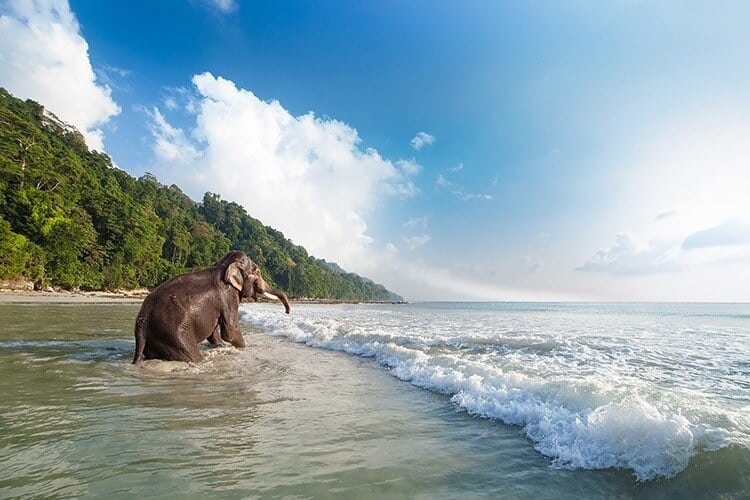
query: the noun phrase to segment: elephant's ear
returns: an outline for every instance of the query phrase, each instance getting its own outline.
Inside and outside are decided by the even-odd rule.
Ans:
[[[238,290],[241,291],[243,286],[243,276],[241,271],[240,262],[234,262],[226,268],[224,275],[224,281],[230,284]]]

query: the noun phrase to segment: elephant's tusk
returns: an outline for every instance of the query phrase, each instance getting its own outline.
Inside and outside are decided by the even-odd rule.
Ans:
[[[268,292],[263,292],[263,295],[268,298],[274,300],[280,301],[280,298]]]

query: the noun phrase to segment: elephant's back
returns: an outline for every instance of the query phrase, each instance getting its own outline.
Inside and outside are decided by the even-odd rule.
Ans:
[[[205,270],[176,277],[162,284],[151,292],[143,302],[138,318],[144,322],[143,328],[147,332],[158,332],[163,333],[176,331],[186,327],[190,327],[191,317],[199,317],[204,316],[198,310],[209,311],[215,309],[216,296],[219,288],[219,284],[209,271]]]

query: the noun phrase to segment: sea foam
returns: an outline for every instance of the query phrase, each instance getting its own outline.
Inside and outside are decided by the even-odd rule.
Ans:
[[[700,449],[714,450],[736,442],[748,446],[748,416],[715,407],[699,400],[688,400],[641,378],[617,374],[610,369],[620,361],[597,358],[613,357],[613,352],[632,357],[632,350],[616,343],[603,354],[585,343],[529,333],[509,337],[488,332],[480,336],[465,334],[470,325],[462,325],[453,319],[441,322],[430,317],[421,323],[408,317],[393,317],[373,310],[353,311],[331,308],[324,310],[298,308],[292,316],[280,315],[265,308],[242,307],[242,319],[275,335],[312,346],[373,358],[398,378],[423,388],[448,395],[456,406],[474,415],[519,426],[540,453],[551,458],[554,467],[593,469],[618,468],[631,469],[639,480],[673,476],[686,468],[691,457]]]

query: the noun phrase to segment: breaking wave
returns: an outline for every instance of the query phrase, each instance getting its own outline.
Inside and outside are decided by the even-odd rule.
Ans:
[[[477,317],[451,310],[413,308],[409,310],[368,307],[352,308],[325,306],[298,307],[290,317],[261,306],[255,305],[241,308],[243,321],[265,329],[271,334],[311,346],[375,359],[399,379],[448,396],[457,407],[474,415],[519,426],[540,453],[551,458],[554,467],[592,469],[629,468],[640,481],[673,476],[686,468],[693,457],[736,445],[747,460],[750,443],[750,414],[745,410],[717,399],[705,391],[721,376],[703,367],[704,360],[691,352],[668,351],[647,338],[658,331],[651,319],[644,320],[653,330],[636,335],[639,324],[630,325],[623,334],[602,335],[601,322],[585,318],[559,319],[547,324],[525,312],[508,316],[507,311],[486,311]],[[717,386],[728,394],[742,394],[742,384],[747,382],[748,369],[739,358],[740,377],[723,382],[737,387]]]

